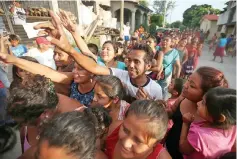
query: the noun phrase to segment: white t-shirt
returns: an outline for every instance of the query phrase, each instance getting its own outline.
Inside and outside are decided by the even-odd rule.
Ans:
[[[56,70],[56,67],[55,62],[53,58],[54,54],[53,49],[49,48],[48,50],[44,52],[40,52],[39,49],[35,48],[33,48],[29,50],[27,54],[25,54],[25,56],[29,56],[34,58],[41,64],[49,67],[55,70]]]
[[[128,26],[124,25],[124,36],[130,36],[130,26]]]
[[[26,23],[26,14],[24,9],[22,8],[14,7],[13,18],[13,24],[16,25],[21,25]]]
[[[131,80],[129,76],[128,71],[126,71],[119,69],[114,68],[110,68],[111,71],[111,75],[113,75],[119,78],[126,88],[126,93],[131,96],[135,98],[138,90],[138,87],[135,85],[131,83]],[[143,86],[144,90],[152,97],[152,99],[156,100],[158,99],[162,100],[162,90],[160,85],[151,79],[149,77],[147,83]]]

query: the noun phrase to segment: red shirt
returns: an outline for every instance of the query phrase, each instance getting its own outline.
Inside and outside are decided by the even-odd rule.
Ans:
[[[109,135],[106,139],[106,147],[105,154],[107,155],[108,159],[113,159],[113,154],[114,150],[119,138],[119,132],[121,125],[119,126],[113,131],[111,135]],[[163,148],[162,144],[158,143],[151,154],[146,158],[149,159],[156,159],[159,154]]]
[[[3,85],[2,81],[0,81],[0,88],[4,88],[4,83]]]

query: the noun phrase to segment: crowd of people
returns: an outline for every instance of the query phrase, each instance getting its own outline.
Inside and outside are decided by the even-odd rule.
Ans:
[[[171,158],[178,159],[210,159],[235,157],[236,129],[236,90],[228,87],[228,82],[223,73],[218,69],[206,66],[197,68],[199,57],[201,56],[204,42],[200,35],[200,31],[191,30],[158,32],[156,36],[149,36],[141,38],[132,37],[120,38],[115,41],[107,41],[102,45],[101,52],[96,44],[86,44],[76,29],[76,25],[70,19],[66,12],[60,11],[57,17],[51,10],[52,22],[39,23],[33,28],[37,29],[43,29],[44,36],[36,38],[36,47],[30,49],[20,43],[20,38],[16,35],[11,35],[7,38],[1,36],[1,48],[0,57],[1,65],[13,65],[13,82],[9,82],[2,66],[1,68],[0,89],[1,118],[0,135],[1,139],[0,148],[0,154],[9,153],[14,146],[15,131],[9,123],[17,124],[20,132],[22,153],[17,159],[95,159],[167,159]],[[78,48],[73,47],[69,42],[64,29],[70,32]]]

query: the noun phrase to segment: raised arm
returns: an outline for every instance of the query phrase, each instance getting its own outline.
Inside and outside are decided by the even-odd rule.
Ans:
[[[86,43],[81,37],[78,31],[77,32],[77,28],[76,24],[73,23],[68,15],[65,11],[61,10],[60,9],[60,13],[58,14],[63,25],[72,35],[78,47],[82,53],[95,59],[96,60],[97,60],[97,56],[92,53],[89,49]]]
[[[12,55],[1,53],[0,54],[0,60],[6,63],[9,63],[15,65],[20,68],[27,71],[32,73],[34,74],[38,74],[46,76],[46,77],[51,79],[54,82],[66,84],[70,84],[72,82],[73,78],[73,76],[71,72],[70,73],[64,72],[59,72],[52,69],[46,66],[36,63],[22,59],[16,57]]]
[[[186,48],[185,48],[184,52],[182,53],[184,53],[182,61],[182,66],[188,59],[188,52]]]

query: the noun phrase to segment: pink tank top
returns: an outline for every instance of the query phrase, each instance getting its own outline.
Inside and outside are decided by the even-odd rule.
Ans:
[[[28,150],[31,146],[28,141],[27,136],[27,126],[25,126],[25,131],[24,144],[24,152]]]

